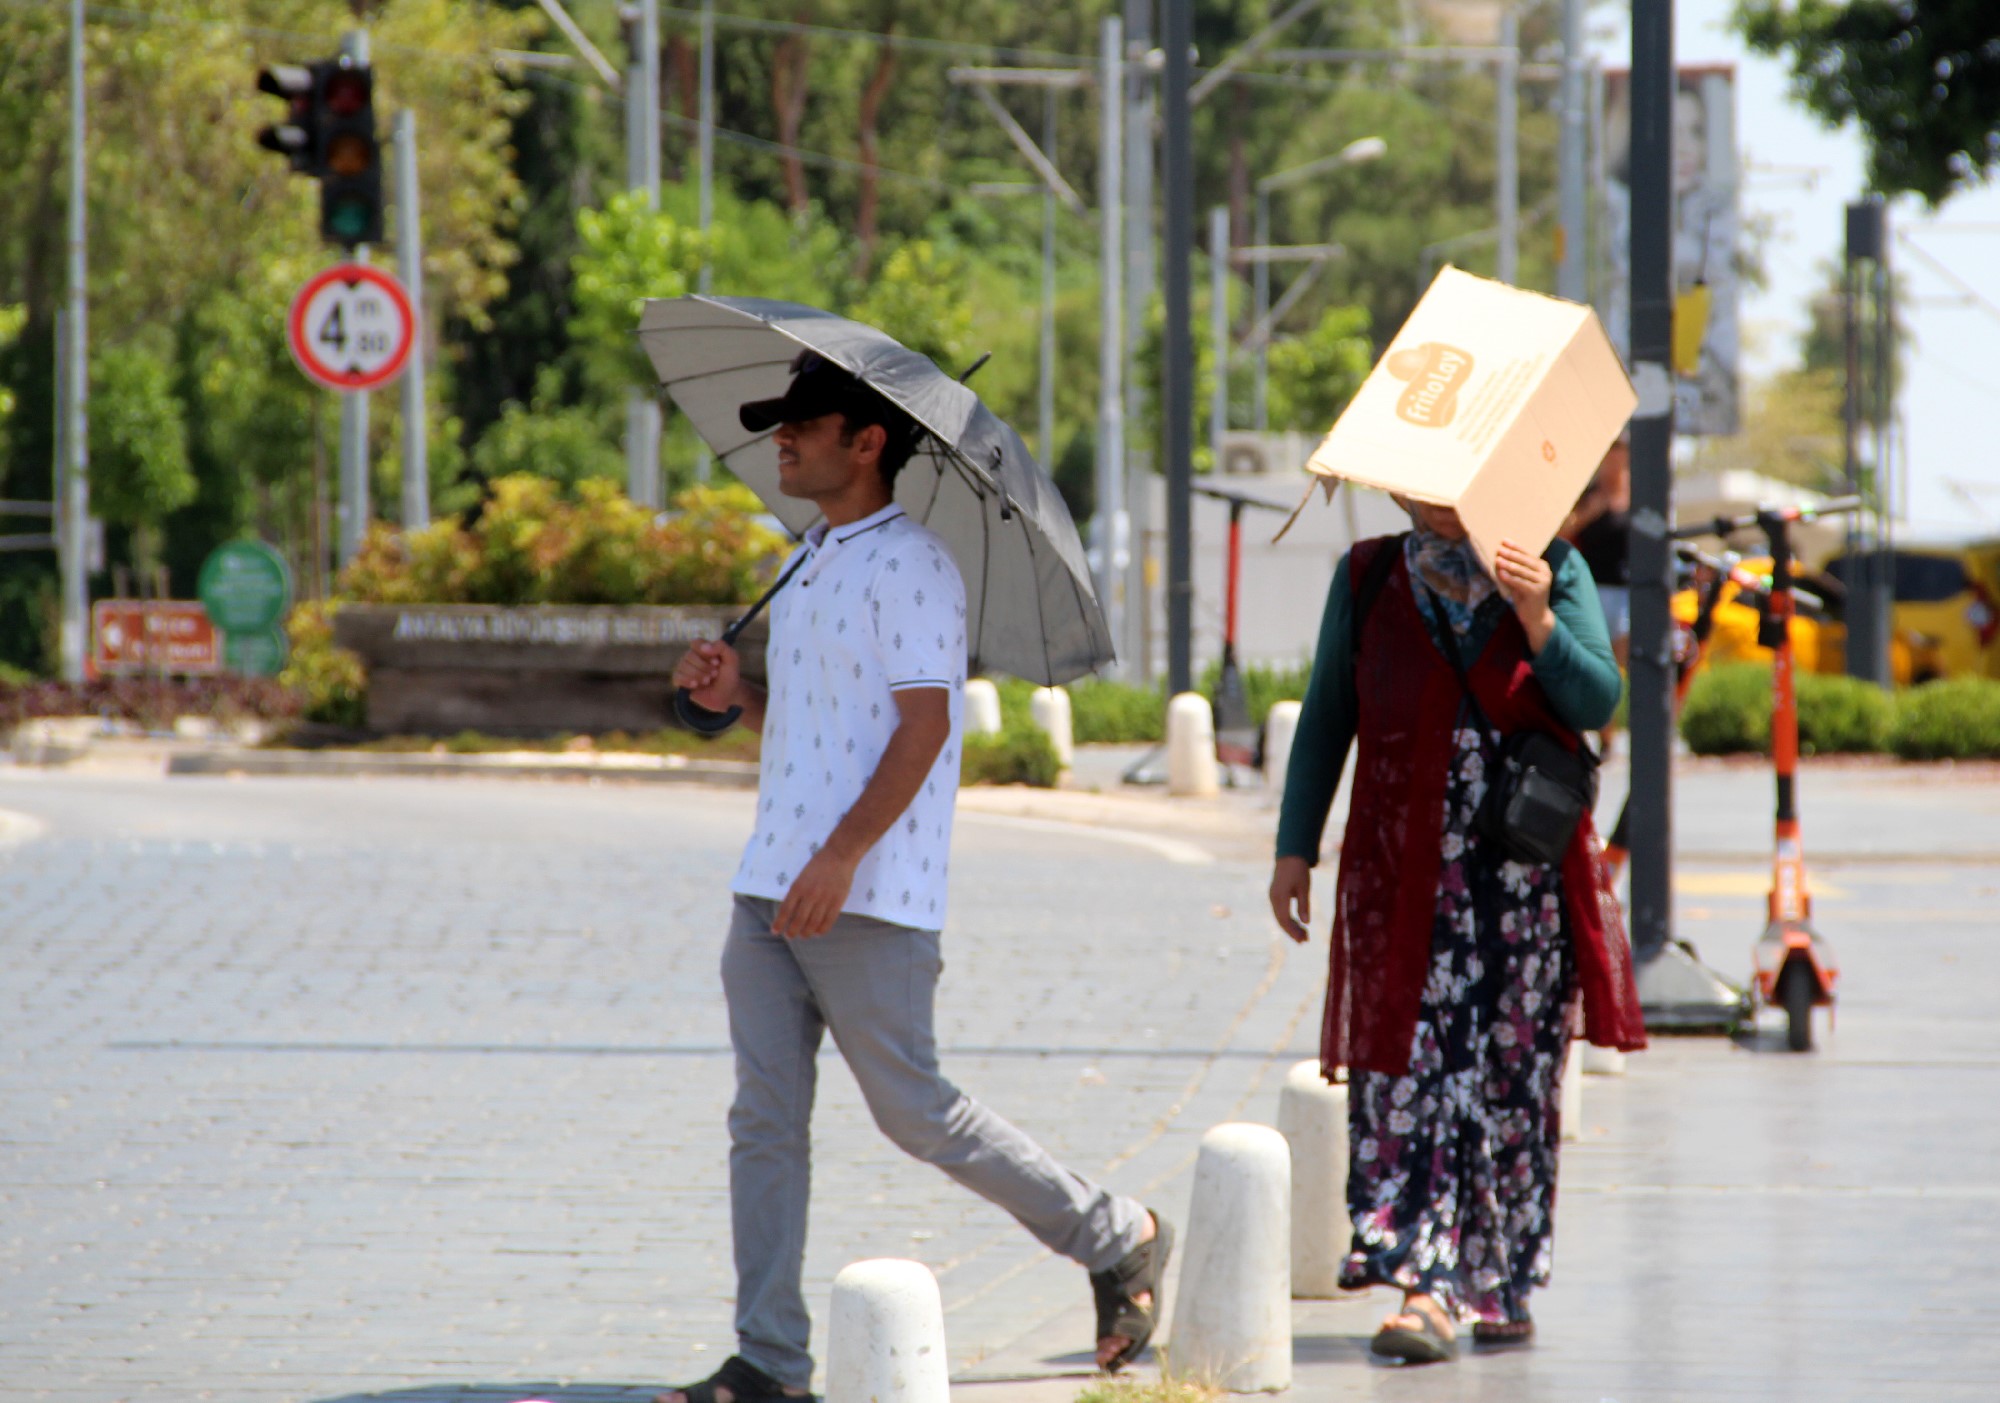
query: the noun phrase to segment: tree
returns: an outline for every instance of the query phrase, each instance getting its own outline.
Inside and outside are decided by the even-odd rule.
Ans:
[[[93,358],[89,432],[92,509],[108,523],[128,528],[132,539],[131,560],[144,579],[162,563],[161,528],[167,517],[194,498],[198,486],[189,464],[188,435],[182,404],[173,389],[173,369],[168,357],[139,342],[109,347]]]
[[[1935,208],[1960,189],[1980,183],[2000,162],[2000,7],[1982,0],[1739,0],[1734,22],[1754,51],[1790,60],[1794,96],[1830,126],[1857,123],[1867,144],[1869,184],[1883,194],[1914,193]]]

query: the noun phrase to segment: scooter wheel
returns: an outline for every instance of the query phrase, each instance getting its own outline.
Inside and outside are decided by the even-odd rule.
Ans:
[[[1815,980],[1811,970],[1803,960],[1794,959],[1785,966],[1779,977],[1776,1002],[1784,1008],[1788,1019],[1787,1046],[1792,1052],[1806,1052],[1812,1050],[1812,1029],[1811,1016],[1816,994]]]

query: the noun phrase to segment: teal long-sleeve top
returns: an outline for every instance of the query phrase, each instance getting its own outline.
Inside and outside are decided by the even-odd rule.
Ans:
[[[1344,556],[1336,567],[1322,621],[1314,666],[1305,696],[1287,772],[1277,836],[1277,856],[1318,861],[1326,820],[1354,739],[1357,713],[1352,644],[1352,591],[1349,585],[1349,559]],[[1542,650],[1532,660],[1533,673],[1558,717],[1578,731],[1600,728],[1612,718],[1623,686],[1592,576],[1580,553],[1560,545],[1552,554],[1551,608],[1557,622]],[[1509,604],[1497,594],[1483,605],[1468,642],[1468,654],[1476,657]]]

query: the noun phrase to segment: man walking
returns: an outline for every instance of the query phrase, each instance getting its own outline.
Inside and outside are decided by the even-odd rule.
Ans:
[[[1065,1169],[1019,1130],[955,1088],[938,1072],[932,1026],[967,661],[964,585],[944,543],[893,503],[894,479],[914,451],[920,431],[907,416],[830,361],[805,352],[783,397],[742,405],[739,418],[750,432],[774,431],[782,492],[817,504],[825,521],[808,533],[771,608],[768,693],[743,681],[736,651],[721,643],[696,643],[675,670],[674,681],[711,711],[737,707],[762,736],[757,822],[734,880],[735,908],[721,963],[738,1084],[728,1121],[739,1351],[709,1378],[660,1395],[659,1403],[749,1403],[806,1396],[813,1367],[801,1281],[809,1190],[809,1129],[818,1045],[830,1029],[881,1129],[899,1146],[1007,1210],[1044,1244],[1087,1268],[1096,1297],[1099,1366],[1113,1371],[1135,1357],[1152,1335],[1172,1228],[1133,1200],[1112,1194]]]

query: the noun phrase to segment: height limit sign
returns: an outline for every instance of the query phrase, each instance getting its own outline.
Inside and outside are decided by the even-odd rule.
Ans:
[[[288,340],[293,355],[308,377],[330,389],[362,392],[386,384],[402,372],[416,337],[415,319],[407,293],[395,278],[375,268],[359,264],[341,264],[319,273],[302,289],[292,305],[288,320]]]

